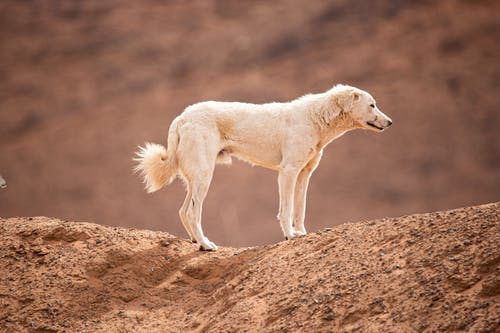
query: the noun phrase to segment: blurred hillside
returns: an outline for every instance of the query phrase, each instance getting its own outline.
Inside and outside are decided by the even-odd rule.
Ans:
[[[0,10],[0,171],[10,186],[0,192],[0,216],[43,215],[115,225],[163,230],[185,237],[177,212],[185,193],[179,181],[155,195],[145,195],[138,177],[132,174],[132,156],[137,145],[147,141],[165,143],[169,122],[188,105],[203,100],[233,100],[251,102],[286,101],[307,93],[325,91],[336,83],[350,84],[371,92],[384,112],[394,120],[393,127],[385,133],[353,132],[330,144],[310,184],[306,225],[311,232],[335,223],[463,206],[498,200],[500,196],[500,121],[498,109],[500,105],[500,1],[321,1],[165,1],[1,1]],[[276,217],[278,206],[276,173],[237,162],[231,167],[218,167],[204,209],[204,228],[209,238],[219,244],[236,246],[268,243],[283,239]]]

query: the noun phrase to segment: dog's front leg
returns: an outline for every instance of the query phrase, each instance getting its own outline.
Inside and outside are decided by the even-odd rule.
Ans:
[[[297,168],[287,166],[281,169],[279,173],[278,179],[279,189],[280,205],[278,217],[281,227],[286,239],[291,239],[299,235],[294,232],[292,224],[293,211],[294,195],[295,187],[297,179],[298,174],[300,170]]]
[[[295,231],[301,235],[305,235],[307,233],[304,224],[306,205],[306,201],[307,191],[309,183],[310,178],[312,174],[318,165],[322,155],[322,151],[320,151],[300,172],[298,177],[295,189],[294,204],[293,212],[294,210],[294,221],[293,226]]]
[[[298,177],[295,191],[294,204],[294,220],[293,227],[295,231],[301,235],[305,235],[307,233],[304,224],[305,217],[306,203],[307,190],[311,173],[311,171],[305,169],[300,172]]]

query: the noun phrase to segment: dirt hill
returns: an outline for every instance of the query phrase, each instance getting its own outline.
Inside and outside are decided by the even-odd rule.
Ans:
[[[86,220],[108,225],[153,229],[185,236],[177,215],[185,194],[180,182],[155,195],[146,195],[138,178],[132,173],[134,149],[145,141],[165,143],[169,124],[187,105],[204,100],[255,102],[286,101],[308,93],[325,91],[337,83],[351,84],[373,93],[381,109],[395,121],[391,129],[382,134],[355,131],[330,144],[312,180],[308,197],[307,226],[312,231],[343,222],[446,209],[496,201],[500,199],[500,93],[500,1],[357,0],[189,1],[180,0],[34,1],[1,0],[0,8],[0,172],[9,185],[0,195],[0,216],[55,216],[75,221]],[[237,162],[230,168],[218,167],[204,207],[204,227],[218,244],[233,246],[264,245],[283,239],[275,218],[279,206],[276,173]]]
[[[0,331],[5,332],[251,332],[255,331],[324,332],[498,332],[500,321],[499,245],[500,241],[500,203],[447,211],[345,224],[290,241],[252,248],[222,248],[217,252],[200,252],[195,245],[166,233],[71,222],[43,217],[2,219],[0,223]]]

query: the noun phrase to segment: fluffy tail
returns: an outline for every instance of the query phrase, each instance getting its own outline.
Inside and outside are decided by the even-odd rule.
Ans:
[[[174,122],[169,130],[168,143],[168,151],[163,145],[152,143],[145,143],[144,147],[139,146],[139,151],[135,153],[137,157],[133,160],[138,162],[133,171],[140,173],[141,177],[142,176],[146,191],[150,193],[154,192],[171,183],[176,178],[178,168],[176,154],[178,139],[177,129]]]

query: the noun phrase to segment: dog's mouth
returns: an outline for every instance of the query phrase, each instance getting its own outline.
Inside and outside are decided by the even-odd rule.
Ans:
[[[385,129],[384,128],[377,125],[371,122],[366,122],[366,124],[376,129],[381,131]]]

